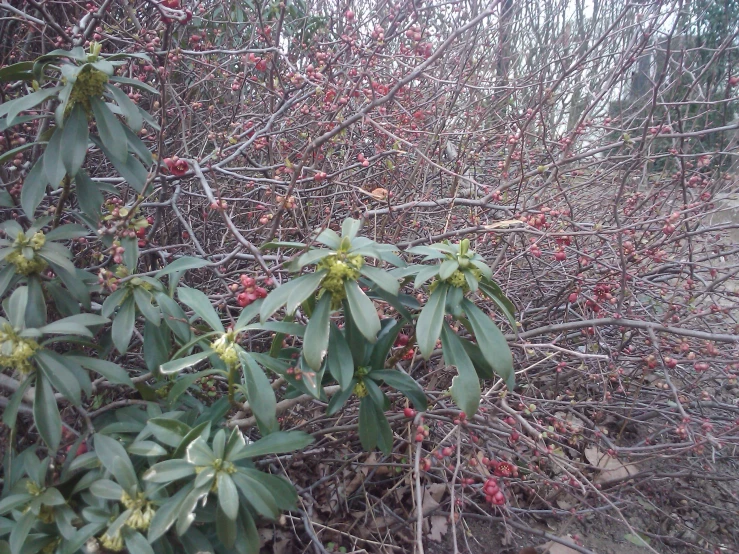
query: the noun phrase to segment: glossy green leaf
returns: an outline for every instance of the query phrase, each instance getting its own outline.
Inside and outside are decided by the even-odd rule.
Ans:
[[[292,288],[287,300],[285,310],[286,314],[293,314],[300,305],[307,299],[313,295],[323,279],[326,275],[326,271],[320,271],[306,275],[296,280],[300,280],[300,285]]]
[[[447,284],[440,283],[430,296],[428,301],[421,312],[419,316],[416,328],[416,336],[419,349],[424,359],[428,359],[432,354],[439,336],[444,320],[446,299],[448,288]]]
[[[374,370],[369,375],[372,379],[384,381],[389,386],[399,391],[409,398],[417,410],[424,411],[427,409],[427,400],[424,392],[421,386],[410,376],[398,370]]]
[[[113,160],[120,162],[124,162],[128,155],[128,147],[125,133],[121,124],[115,115],[103,101],[96,97],[90,97],[90,104],[95,117],[95,121],[102,141]]]
[[[0,109],[0,116],[7,114],[7,127],[14,126],[16,117],[23,111],[32,109],[39,104],[55,95],[62,87],[57,86],[37,91],[19,98],[10,102],[4,103]]]
[[[163,276],[178,272],[205,267],[211,265],[211,263],[204,259],[187,256],[179,258],[156,273],[155,277],[159,279]]]
[[[83,367],[96,372],[103,376],[111,383],[125,385],[132,387],[134,386],[127,371],[119,365],[112,362],[84,356],[67,356],[67,358],[74,361]]]
[[[276,416],[276,398],[270,382],[264,372],[250,355],[242,350],[239,354],[243,373],[247,399],[258,424],[261,434],[265,436],[279,429],[279,425]]]
[[[114,86],[107,86],[106,89],[111,95],[119,107],[129,127],[135,132],[139,132],[143,125],[143,118],[142,118],[138,108],[128,96],[126,93],[119,88]]]
[[[309,367],[316,371],[320,369],[324,358],[327,352],[330,329],[330,315],[331,295],[328,293],[324,293],[318,302],[305,331],[303,350],[303,356]]]
[[[33,410],[34,420],[40,435],[52,452],[56,451],[60,443],[62,422],[57,406],[52,387],[48,380],[42,376],[37,375]]]
[[[354,281],[349,280],[344,282],[344,286],[347,301],[351,315],[359,330],[366,339],[371,343],[375,343],[377,339],[377,335],[381,327],[379,318],[375,307],[371,300],[362,292],[358,284]]]
[[[44,170],[46,178],[53,189],[57,189],[60,185],[66,174],[66,170],[63,158],[64,147],[62,142],[63,130],[57,126],[48,144],[43,156]]]
[[[46,380],[67,399],[75,406],[81,405],[81,389],[80,384],[74,374],[67,365],[75,363],[53,352],[42,350],[37,353],[35,357],[39,364]]]
[[[267,518],[274,519],[279,515],[279,511],[272,495],[267,487],[254,478],[253,474],[258,472],[239,471],[232,476],[234,482],[238,487],[242,494],[257,513]]]
[[[113,321],[112,328],[112,340],[117,350],[122,354],[126,353],[134,330],[135,318],[136,314],[134,298],[130,296],[123,302]]]
[[[177,517],[182,504],[185,498],[192,490],[192,486],[188,485],[183,488],[161,505],[156,511],[148,529],[148,540],[152,543],[167,532],[167,531],[173,524]],[[194,473],[194,468],[189,464],[187,464],[192,470]],[[182,462],[182,460],[171,460],[175,462]],[[167,482],[166,480],[161,482]]]
[[[301,431],[278,431],[258,440],[251,444],[246,445],[238,455],[231,457],[231,461],[236,461],[240,459],[253,458],[271,454],[282,454],[305,448],[314,441],[313,437]]]
[[[133,287],[133,295],[137,308],[141,313],[149,322],[158,327],[160,323],[160,317],[161,313],[158,308],[152,305],[152,297],[151,293],[143,289],[143,287]]]
[[[205,359],[210,355],[213,354],[213,350],[207,350],[192,355],[170,361],[161,365],[160,368],[160,372],[165,375],[176,373],[193,366],[199,362]]]
[[[206,323],[215,331],[223,333],[225,330],[220,318],[216,312],[207,296],[202,292],[192,288],[178,287],[178,299],[193,310],[197,316],[201,318]]]
[[[333,395],[330,400],[327,409],[327,415],[331,416],[337,413],[344,405],[354,392],[354,388],[358,383],[357,379],[352,379],[345,390],[341,390]]]
[[[155,483],[167,483],[195,475],[196,471],[195,466],[185,460],[179,459],[174,459],[157,463],[144,473],[143,479]]]
[[[101,464],[112,474],[115,479],[129,495],[138,488],[138,480],[133,466],[123,446],[115,439],[99,433],[94,435],[94,441],[95,453],[100,460]]]
[[[77,103],[72,109],[70,114],[65,123],[61,138],[62,143],[64,147],[62,158],[66,172],[70,176],[75,176],[83,164],[87,151],[89,132],[88,121],[84,110],[81,104]]]
[[[348,388],[352,380],[354,373],[354,362],[351,350],[342,333],[333,323],[330,330],[330,337],[328,347],[328,358],[327,363],[328,369],[344,391]]]
[[[274,290],[265,298],[260,311],[260,318],[264,322],[278,310],[287,303],[293,291],[298,290],[306,291],[310,287],[304,283],[310,283],[323,278],[328,273],[324,270],[315,273],[302,276],[287,282]]]
[[[400,286],[397,280],[388,272],[382,269],[366,265],[363,265],[360,270],[361,274],[365,276],[375,283],[380,288],[393,295],[398,295],[400,288]]]
[[[44,168],[44,158],[42,155],[29,172],[23,183],[20,200],[22,209],[29,219],[33,220],[36,209],[43,199],[46,193],[46,188],[48,181]]]
[[[451,393],[453,400],[468,417],[473,416],[478,409],[481,395],[481,388],[477,374],[458,337],[448,326],[444,325],[441,332],[441,336],[444,359],[447,364],[456,367],[458,375],[452,379]]]
[[[484,357],[498,375],[505,380],[508,387],[511,391],[514,386],[514,372],[512,355],[504,335],[486,314],[472,302],[466,299],[461,304],[468,318],[471,327],[470,331],[475,335],[477,342]]]
[[[129,526],[123,534],[125,543],[129,554],[155,554],[153,549],[144,536],[138,532],[132,531]]]
[[[377,445],[379,433],[379,427],[377,423],[377,417],[375,405],[369,397],[366,396],[360,399],[360,404],[358,426],[360,441],[364,450],[369,451],[374,449]]]
[[[92,219],[95,224],[99,222],[101,207],[103,200],[103,196],[98,186],[92,181],[87,173],[83,170],[79,170],[75,176],[76,191],[77,201],[83,213]]]

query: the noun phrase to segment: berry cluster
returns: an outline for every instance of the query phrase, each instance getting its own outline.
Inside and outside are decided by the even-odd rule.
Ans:
[[[243,291],[237,295],[237,301],[240,307],[246,307],[259,298],[265,298],[267,295],[267,289],[257,285],[256,279],[243,274],[240,277],[241,284],[243,288]],[[237,291],[238,289],[238,285],[234,285]]]

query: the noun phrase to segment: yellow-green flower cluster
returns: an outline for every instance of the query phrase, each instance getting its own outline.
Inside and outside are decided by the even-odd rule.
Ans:
[[[6,258],[7,262],[15,266],[17,274],[28,275],[38,273],[44,270],[47,266],[47,262],[36,254],[45,244],[46,240],[44,233],[40,231],[28,238],[23,232],[19,233],[11,247],[14,249]]]
[[[31,359],[38,349],[40,348],[37,342],[32,339],[20,337],[13,329],[11,325],[7,323],[0,330],[0,366],[11,368],[23,374],[29,374],[34,368]]]
[[[358,398],[362,398],[368,395],[368,391],[366,385],[362,382],[360,382],[355,385],[353,392]]]
[[[78,75],[71,92],[67,110],[68,112],[77,103],[81,104],[88,114],[91,110],[91,104],[90,99],[93,97],[99,97],[103,94],[105,85],[109,79],[108,75],[101,71],[97,70],[91,66],[86,66]]]
[[[221,335],[219,338],[212,342],[210,346],[229,368],[234,367],[238,362],[238,355],[234,339],[236,335],[232,332],[228,332]]]
[[[147,501],[144,493],[138,493],[134,499],[124,491],[121,498],[121,503],[128,509],[132,511],[131,515],[126,519],[126,525],[140,531],[147,530],[155,513],[151,503]]]
[[[461,270],[456,270],[451,276],[443,281],[454,287],[462,288],[465,293],[470,291],[470,289],[464,274]],[[478,281],[482,279],[482,274],[480,270],[476,268],[469,268],[469,270]],[[439,281],[435,280],[429,285],[429,291],[433,292],[438,285]]]
[[[342,253],[328,256],[317,264],[317,270],[327,270],[328,274],[324,278],[321,283],[322,289],[331,293],[334,303],[340,303],[345,297],[344,283],[347,281],[356,281],[360,275],[360,270],[365,261],[360,254],[352,255],[347,255]]]
[[[232,462],[218,458],[219,459],[214,460],[213,464],[209,466],[197,466],[195,469],[196,475],[207,469],[214,469],[216,473],[223,472],[229,475],[231,475],[237,472],[237,468]],[[211,492],[216,493],[218,490],[218,479],[214,479],[211,488]]]
[[[111,536],[107,532],[100,537],[100,542],[103,547],[107,550],[115,552],[119,552],[123,551],[124,547],[124,542],[119,530]]]

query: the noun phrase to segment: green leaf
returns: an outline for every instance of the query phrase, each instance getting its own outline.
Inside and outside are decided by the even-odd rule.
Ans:
[[[373,369],[384,369],[386,360],[395,341],[401,329],[401,325],[395,320],[391,318],[387,318],[382,321],[382,329],[378,335],[378,339],[372,350],[369,362],[369,366]]]
[[[182,504],[186,496],[192,489],[192,485],[184,487],[157,509],[155,514],[151,521],[148,533],[148,537],[149,542],[153,543],[160,537],[165,534],[172,525],[176,519]],[[176,462],[180,462],[183,460],[172,460]]]
[[[338,250],[341,244],[341,239],[337,233],[331,229],[327,228],[322,231],[315,236],[315,241],[320,243],[334,250]]]
[[[57,189],[60,185],[66,174],[66,170],[63,158],[63,150],[62,141],[63,129],[56,127],[43,156],[44,169],[46,177],[53,189]]]
[[[363,336],[371,343],[375,343],[377,339],[377,334],[381,329],[380,321],[373,303],[361,290],[356,281],[345,281],[344,287],[351,316]]]
[[[172,454],[172,458],[177,458],[183,456],[186,452],[191,443],[198,439],[205,441],[209,438],[210,434],[211,420],[207,420],[200,423],[194,427],[185,435],[177,446]]]
[[[505,380],[509,390],[513,390],[515,384],[514,377],[513,358],[504,335],[485,313],[469,300],[463,299],[462,307],[467,315],[471,329],[469,329],[475,336],[483,356],[498,375]]]
[[[508,297],[503,292],[499,285],[493,281],[482,281],[479,286],[479,290],[481,291],[496,304],[506,317],[514,332],[518,330],[515,317],[515,307]]]
[[[446,260],[440,265],[439,270],[439,279],[445,280],[452,276],[453,273],[459,269],[459,263],[455,260]]]
[[[17,554],[21,553],[23,546],[27,539],[30,531],[36,521],[37,516],[30,510],[29,511],[20,516],[10,535],[8,543],[12,554]]]
[[[211,265],[211,263],[204,259],[187,256],[179,258],[156,273],[155,277],[159,279],[163,276],[178,272],[205,267]]]
[[[260,317],[261,321],[265,321],[277,311],[281,307],[287,303],[293,291],[297,289],[305,290],[309,288],[303,283],[321,279],[327,274],[326,269],[318,272],[299,277],[288,282],[275,289],[265,298],[260,311]],[[314,291],[317,285],[313,286]]]
[[[124,302],[113,320],[112,329],[112,336],[113,342],[117,350],[122,354],[126,353],[134,330],[135,318],[136,314],[134,298],[130,296]]]
[[[452,379],[451,396],[455,402],[468,417],[473,416],[478,409],[481,395],[481,389],[477,374],[458,337],[448,326],[444,325],[441,332],[441,336],[444,359],[447,364],[456,367],[458,374]]]
[[[365,379],[361,382],[363,383],[368,394],[368,397],[371,398],[376,407],[381,412],[386,402],[386,398],[384,394],[377,384],[371,379]]]
[[[87,151],[89,132],[87,117],[81,104],[77,103],[72,109],[63,129],[61,139],[64,149],[62,157],[66,172],[70,176],[75,176],[83,164]]]
[[[114,114],[103,101],[96,97],[91,97],[90,102],[100,136],[101,140],[112,157],[111,161],[115,160],[124,163],[128,155],[128,147],[125,133],[121,124]]]
[[[146,539],[138,532],[133,532],[129,526],[124,530],[123,534],[126,546],[128,550],[129,554],[155,554],[153,549]]]
[[[100,208],[103,201],[103,196],[98,187],[90,178],[84,170],[80,169],[75,176],[77,198],[81,211],[93,220],[96,225],[99,221],[100,215]]]
[[[303,355],[308,366],[315,371],[319,370],[327,352],[330,329],[330,309],[332,296],[327,291],[319,300],[306,328],[305,332],[303,348]]]
[[[230,476],[224,472],[219,472],[217,480],[218,494],[218,504],[226,516],[230,519],[235,520],[237,516],[239,505],[239,498],[236,486]]]
[[[357,234],[361,226],[361,221],[351,218],[346,218],[342,223],[342,230],[341,237],[350,239],[348,240],[353,240]]]
[[[192,336],[188,319],[181,307],[171,298],[163,293],[157,293],[155,296],[163,315],[164,322],[174,333],[179,341],[184,344],[190,341]]]
[[[365,395],[360,401],[358,427],[361,444],[364,450],[369,451],[374,449],[377,445],[379,433],[379,427],[377,424],[377,411],[375,405],[369,397]]]
[[[178,420],[166,417],[157,417],[148,420],[147,426],[152,432],[159,442],[172,447],[178,447],[185,436],[192,430],[188,425]]]
[[[27,328],[38,328],[43,326],[47,321],[46,304],[44,298],[44,293],[38,276],[29,276],[27,279],[28,295],[28,299],[25,312],[25,324]]]
[[[111,473],[126,492],[130,495],[138,488],[138,481],[135,470],[127,453],[124,448],[116,439],[98,433],[94,435],[94,451],[103,466]]]
[[[271,454],[282,454],[303,449],[314,441],[313,437],[301,431],[277,431],[253,443],[246,445],[243,450],[234,456],[230,457],[230,461],[234,462],[241,459],[258,457]]]
[[[133,387],[134,385],[127,371],[117,364],[108,361],[82,356],[68,356],[65,357],[74,361],[83,367],[96,372],[103,376],[112,384],[119,384]]]
[[[196,474],[195,466],[185,460],[179,459],[174,459],[157,463],[144,473],[143,479],[154,483],[168,483],[194,475]]]
[[[181,395],[191,386],[195,384],[195,382],[204,377],[215,374],[222,374],[223,370],[212,369],[211,370],[201,371],[194,373],[190,373],[180,376],[180,378],[175,381],[167,396],[167,402],[171,407]]]
[[[129,446],[127,450],[130,454],[149,457],[155,457],[164,456],[168,453],[166,449],[157,443],[152,441],[136,441]]]
[[[440,282],[429,298],[427,303],[422,310],[417,321],[416,332],[417,342],[421,353],[424,359],[429,359],[436,345],[444,321],[446,298],[448,290],[448,286]]]
[[[30,386],[33,381],[30,379],[26,379],[21,384],[19,388],[13,393],[4,409],[2,420],[4,424],[11,428],[14,428],[18,411],[23,399],[23,395]]]
[[[160,311],[154,306],[152,306],[152,294],[140,287],[133,287],[133,295],[136,305],[141,313],[149,322],[158,327],[160,323]]]
[[[5,292],[8,290],[16,275],[15,272],[15,266],[9,264],[0,271],[0,297],[4,296]]]
[[[58,411],[52,387],[48,380],[43,375],[37,375],[33,410],[34,420],[38,429],[39,433],[52,452],[57,451],[61,438],[61,430],[62,424],[60,415]]]
[[[214,352],[211,350],[207,350],[192,355],[170,361],[160,366],[160,372],[165,375],[172,374],[179,372],[194,365],[203,360]]]
[[[138,133],[141,129],[143,125],[143,118],[142,118],[138,108],[128,96],[128,95],[119,88],[114,86],[107,86],[106,90],[110,92],[112,97],[118,105],[128,125],[134,132]]]
[[[100,498],[118,501],[122,498],[123,492],[123,488],[117,483],[108,479],[99,479],[90,486],[90,492],[94,495]]]
[[[140,162],[131,155],[127,154],[123,161],[116,159],[104,144],[93,135],[90,139],[100,147],[103,152],[120,174],[123,179],[129,183],[131,187],[139,193],[142,193],[148,177],[148,172]]]
[[[239,354],[243,372],[247,399],[257,421],[261,434],[265,436],[279,429],[279,425],[276,416],[276,400],[274,391],[268,378],[252,357],[246,352],[242,350]]]
[[[178,299],[193,310],[197,316],[198,316],[214,330],[223,333],[225,330],[219,316],[213,308],[209,299],[203,292],[195,289],[183,287],[178,287]]]
[[[414,281],[413,288],[417,289],[423,285],[427,281],[438,274],[439,270],[439,266],[433,265],[435,266],[426,266],[419,270]]]
[[[344,392],[351,384],[354,373],[354,362],[351,350],[342,333],[333,323],[330,330],[330,337],[328,347],[328,352],[327,367],[331,374],[337,381]]]
[[[21,206],[25,214],[33,221],[34,215],[36,209],[43,199],[46,192],[46,186],[48,182],[44,168],[44,157],[42,156],[35,164],[26,177],[23,183],[23,187],[21,190]]]
[[[352,379],[346,389],[347,390],[341,390],[332,396],[328,404],[327,411],[327,415],[331,416],[337,413],[351,396],[354,392],[354,388],[358,383],[358,379]]]
[[[7,124],[8,128],[15,124],[14,120],[20,112],[32,109],[42,102],[55,95],[62,87],[59,86],[37,91],[7,103],[3,104],[0,108],[0,117],[7,112]]]
[[[37,352],[35,357],[39,364],[45,378],[67,399],[75,406],[81,405],[81,390],[80,385],[74,373],[67,366],[65,362],[73,364],[74,362],[52,352],[42,350]]]
[[[402,393],[410,399],[416,409],[424,412],[427,408],[427,400],[424,392],[420,385],[410,376],[398,370],[375,370],[370,373],[369,377],[375,380],[382,380],[386,384]]]
[[[233,480],[249,504],[254,508],[256,512],[263,516],[274,520],[279,514],[279,510],[269,489],[255,478],[259,475],[258,471],[250,471],[242,469],[233,475]]]
[[[149,92],[158,96],[160,92],[155,88],[149,85],[138,80],[119,76],[113,76],[109,78],[109,82],[113,82],[135,87],[145,91]]]
[[[390,274],[386,271],[379,268],[366,265],[363,265],[360,270],[361,274],[367,277],[375,283],[380,288],[393,295],[398,295],[400,288],[400,286],[397,280]]]
[[[300,282],[299,286],[292,288],[287,300],[285,312],[289,315],[294,313],[299,306],[315,292],[326,274],[326,271],[318,271],[295,280],[295,282]]]

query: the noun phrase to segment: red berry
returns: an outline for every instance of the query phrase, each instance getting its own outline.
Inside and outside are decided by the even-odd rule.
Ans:
[[[411,418],[415,417],[416,413],[416,410],[412,409],[413,408],[405,407],[403,411],[405,417],[407,418]]]

